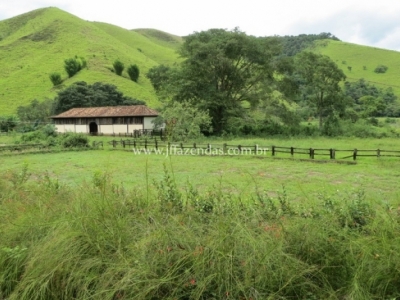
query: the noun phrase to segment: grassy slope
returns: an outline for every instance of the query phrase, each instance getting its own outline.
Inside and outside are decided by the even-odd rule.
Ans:
[[[144,100],[151,106],[157,106],[157,99],[148,79],[143,76],[149,68],[160,63],[172,63],[177,60],[177,55],[171,47],[164,47],[149,40],[140,34],[108,24],[87,22],[56,8],[46,8],[37,10],[0,22],[0,66],[0,115],[14,113],[17,106],[26,104],[35,97],[40,100],[46,97],[52,97],[57,93],[48,77],[51,72],[60,72],[65,80],[64,85],[67,86],[76,81],[86,81],[90,83],[101,81],[117,85],[120,90],[129,96]],[[134,63],[138,65],[142,74],[137,84],[128,79],[128,75],[124,73],[122,78],[117,76],[109,70],[117,57],[127,66]],[[75,77],[68,79],[63,67],[64,59],[76,56],[85,57],[88,63],[88,68],[82,71]]]
[[[138,33],[142,35],[151,41],[164,47],[168,47],[177,50],[182,43],[183,42],[183,38],[178,36],[167,33],[159,30],[153,29],[148,29],[140,28],[142,29],[137,29],[131,30]]]
[[[340,68],[344,71],[348,81],[355,81],[362,78],[381,88],[392,87],[396,95],[400,96],[400,86],[399,82],[400,74],[400,52],[365,46],[343,42],[327,40],[317,42],[314,51],[328,56],[335,61]],[[384,74],[378,74],[373,71],[379,65],[386,65],[390,69]],[[348,70],[348,66],[352,67],[351,71]],[[366,66],[366,70],[364,70],[364,66]]]

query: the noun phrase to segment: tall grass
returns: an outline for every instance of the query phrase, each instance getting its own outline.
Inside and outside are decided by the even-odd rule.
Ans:
[[[396,208],[366,201],[363,193],[357,193],[345,199],[326,196],[316,199],[315,204],[303,204],[292,201],[284,189],[275,199],[269,198],[263,191],[255,192],[251,199],[243,199],[214,187],[201,193],[188,183],[185,193],[178,188],[169,169],[165,168],[163,180],[129,191],[122,186],[112,183],[112,178],[106,173],[95,173],[92,179],[73,189],[46,175],[39,177],[31,177],[27,168],[19,172],[6,172],[0,180],[0,299],[391,299],[400,296],[400,218]]]

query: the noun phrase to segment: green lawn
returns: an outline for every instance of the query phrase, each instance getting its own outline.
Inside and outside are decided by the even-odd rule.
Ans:
[[[385,200],[399,199],[398,182],[400,175],[400,159],[380,158],[359,158],[357,165],[346,165],[331,163],[322,164],[295,160],[284,160],[274,159],[268,154],[263,160],[252,156],[222,157],[212,156],[189,156],[137,155],[129,151],[96,150],[98,151],[68,152],[41,154],[30,154],[10,156],[0,156],[1,171],[22,169],[23,165],[27,164],[31,173],[36,177],[47,173],[65,183],[78,186],[84,181],[91,181],[96,172],[109,173],[114,183],[122,183],[126,188],[141,187],[145,189],[147,182],[152,189],[153,183],[162,179],[164,164],[171,171],[179,187],[183,189],[190,184],[202,190],[210,190],[221,185],[225,191],[245,196],[253,195],[256,190],[265,191],[271,196],[276,197],[285,188],[292,199],[301,201],[314,200],[321,194],[338,196],[363,190],[367,193],[368,198]]]

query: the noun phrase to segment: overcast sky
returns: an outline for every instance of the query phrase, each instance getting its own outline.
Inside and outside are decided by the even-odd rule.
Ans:
[[[142,28],[154,28],[181,36],[212,28],[220,28],[231,29],[238,27],[247,34],[259,36],[282,35],[296,35],[302,33],[311,33],[330,32],[344,41],[400,51],[400,0],[394,0],[286,0],[249,0],[245,1],[209,0],[114,0],[110,1],[98,0],[0,0],[0,20],[5,19],[39,8],[52,6],[60,8],[85,20],[106,22],[129,29]]]

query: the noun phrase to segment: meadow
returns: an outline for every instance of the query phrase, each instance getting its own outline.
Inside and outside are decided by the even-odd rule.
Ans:
[[[52,153],[0,154],[0,299],[286,299],[395,299],[400,296],[400,224],[398,183],[400,158],[360,158],[356,164],[320,163],[287,158],[279,159],[267,155],[262,159],[250,155],[232,156],[135,155],[133,151],[104,143],[104,149],[81,151],[56,151]],[[277,145],[303,147],[346,147],[400,149],[400,142],[395,139],[248,139],[207,139],[196,143]],[[19,136],[0,136],[0,144],[12,144]],[[111,141],[113,137],[91,137],[91,141]]]

